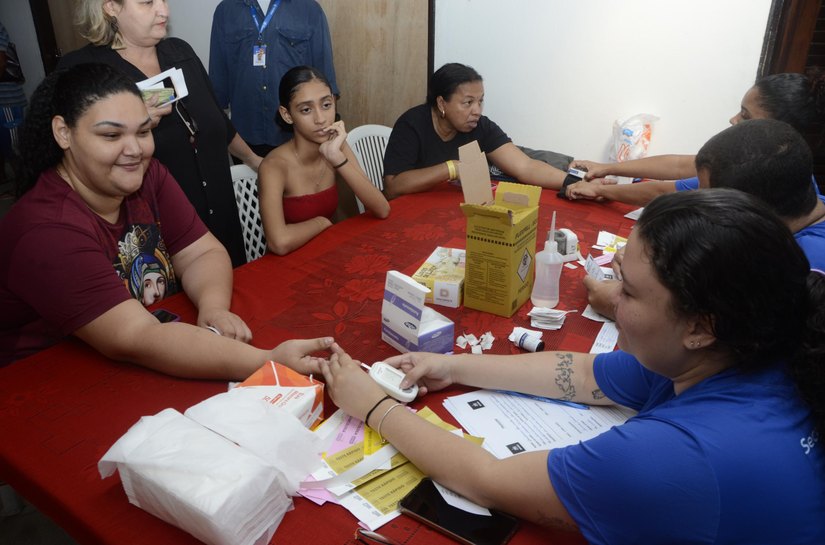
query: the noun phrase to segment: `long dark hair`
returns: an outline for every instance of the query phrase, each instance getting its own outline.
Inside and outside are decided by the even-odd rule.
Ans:
[[[673,310],[678,316],[705,317],[711,325],[716,341],[716,349],[730,357],[737,366],[746,369],[786,362],[802,396],[811,406],[820,432],[825,432],[825,277],[821,272],[811,271],[808,261],[788,228],[780,218],[754,197],[734,189],[710,189],[674,193],[658,197],[646,207],[636,227],[657,277],[671,293]]]
[[[100,100],[115,94],[125,92],[141,97],[140,92],[134,82],[111,66],[97,63],[80,64],[66,70],[59,70],[46,77],[33,93],[30,104],[20,135],[20,149],[24,174],[17,187],[17,195],[21,196],[33,186],[42,172],[57,165],[63,157],[64,153],[55,140],[52,131],[52,119],[56,116],[61,116],[69,127],[74,127],[77,122],[90,107]]]
[[[288,109],[290,101],[296,93],[299,86],[310,81],[317,80],[326,85],[332,94],[332,87],[325,75],[319,70],[310,66],[298,66],[290,69],[282,76],[279,86],[279,102],[281,106]],[[276,116],[276,123],[285,130],[290,132],[294,131],[292,125],[286,122],[279,113]]]

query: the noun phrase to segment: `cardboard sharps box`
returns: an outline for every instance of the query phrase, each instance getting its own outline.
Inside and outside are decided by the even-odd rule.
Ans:
[[[494,202],[472,202],[467,199],[469,192],[465,189],[465,203],[460,206],[467,219],[467,234],[464,301],[466,307],[509,317],[529,298],[533,286],[539,199],[541,194],[541,187],[503,182],[498,184]],[[489,174],[481,175],[481,160],[486,166],[486,159],[474,142],[460,148],[462,186],[471,185],[477,190],[489,185]],[[465,162],[472,170],[465,173]]]

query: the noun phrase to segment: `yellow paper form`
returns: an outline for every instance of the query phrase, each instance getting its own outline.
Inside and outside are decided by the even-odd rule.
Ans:
[[[352,482],[355,487],[354,491],[376,510],[385,515],[397,510],[397,502],[413,489],[425,475],[401,453],[397,453],[390,459],[391,469],[377,469]],[[371,434],[378,436],[370,427],[365,427],[364,440],[325,458],[326,463],[336,474],[340,474],[356,465],[364,459],[366,449],[378,446],[374,452],[387,445],[380,440],[368,439]],[[444,421],[427,406],[415,413],[420,417],[437,426],[448,431],[456,430],[457,428]],[[480,445],[484,439],[464,434],[465,438]],[[369,441],[373,446],[367,446]]]

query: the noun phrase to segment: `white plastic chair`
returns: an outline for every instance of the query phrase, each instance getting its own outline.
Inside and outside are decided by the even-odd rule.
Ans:
[[[259,201],[257,185],[257,173],[246,165],[240,164],[231,166],[231,171],[235,198],[239,212],[247,261],[251,261],[263,256],[267,249],[266,241],[260,214]]]
[[[383,157],[392,128],[386,126],[374,124],[367,124],[352,129],[347,136],[347,142],[352,149],[360,165],[371,181],[379,190],[383,190]],[[364,213],[364,206],[356,196],[356,202],[360,213]]]

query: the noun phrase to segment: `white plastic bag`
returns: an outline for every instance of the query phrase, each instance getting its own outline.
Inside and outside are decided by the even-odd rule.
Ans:
[[[622,162],[646,157],[652,134],[653,125],[659,118],[650,114],[637,114],[620,123],[618,120],[613,124],[613,140],[609,159],[614,162]]]

